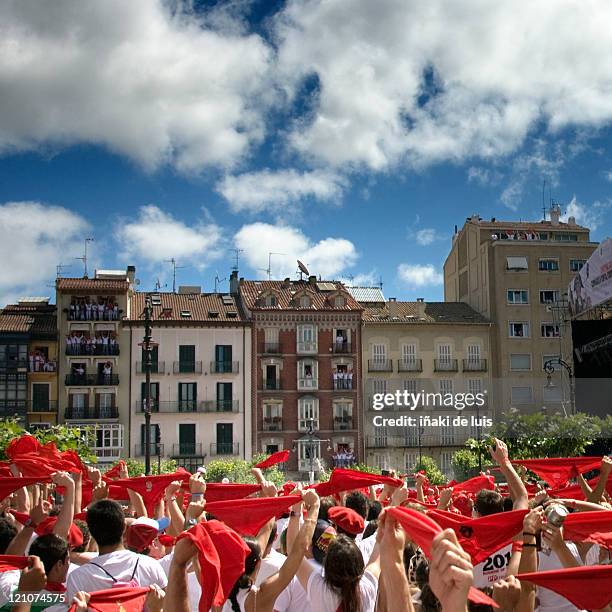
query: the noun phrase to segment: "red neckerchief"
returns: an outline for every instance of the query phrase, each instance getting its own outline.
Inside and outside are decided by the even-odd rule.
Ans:
[[[66,592],[66,588],[63,583],[47,581],[45,588],[45,590],[49,591],[50,592],[55,592],[62,593]]]

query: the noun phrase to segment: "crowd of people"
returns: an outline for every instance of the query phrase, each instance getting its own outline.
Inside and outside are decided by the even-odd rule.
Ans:
[[[340,449],[340,450],[332,455],[333,466],[337,468],[349,468],[356,463],[356,458],[353,450],[349,448]]]
[[[30,372],[54,372],[56,369],[56,362],[48,359],[47,353],[41,350],[29,351],[28,358],[28,366]]]
[[[76,321],[115,321],[119,319],[119,311],[118,304],[113,297],[98,297],[97,301],[91,297],[83,298],[73,297],[69,309],[69,320]]]
[[[115,332],[104,331],[96,333],[94,336],[84,332],[73,331],[65,337],[66,351],[66,355],[74,356],[93,355],[119,355],[119,348]]]
[[[207,483],[204,467],[191,474],[179,468],[174,474],[130,477],[123,461],[104,473],[83,464],[73,450],[62,453],[27,436],[9,443],[6,462],[0,465],[0,606],[17,612],[46,609],[50,612],[98,610],[199,612],[375,612],[452,612],[500,610],[510,612],[600,610],[610,612],[612,600],[612,508],[610,504],[612,461],[609,457],[510,462],[505,444],[497,439],[490,451],[500,478],[483,473],[467,481],[435,488],[422,473],[414,475],[414,487],[408,487],[403,475],[376,475],[340,468],[333,471],[329,481],[310,486],[288,481],[278,488],[264,477],[276,454],[252,468],[255,484]],[[581,474],[598,471],[587,481]]]

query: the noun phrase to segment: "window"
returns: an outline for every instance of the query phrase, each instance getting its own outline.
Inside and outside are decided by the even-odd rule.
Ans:
[[[9,416],[18,413],[25,413],[26,409],[27,381],[27,375],[24,373],[6,373],[0,375],[0,414]]]
[[[387,381],[384,379],[372,379],[371,384],[372,382],[372,392],[375,393],[386,393],[387,391]]]
[[[417,348],[416,344],[403,344],[401,347],[402,365],[407,368],[415,368],[417,361]]]
[[[409,393],[417,393],[417,379],[407,379],[403,381],[403,390],[407,391]]]
[[[408,451],[405,455],[405,468],[406,472],[410,474],[414,473],[416,468],[418,464],[419,458],[418,452]]]
[[[150,434],[149,443],[151,455],[160,455],[164,453],[161,443],[161,432],[159,424],[150,424]],[[144,422],[140,429],[140,435],[141,443],[137,453],[139,455],[145,455],[146,445],[146,430]]]
[[[320,445],[320,441],[316,440],[311,441],[298,441],[298,450],[299,454],[298,459],[298,469],[301,471],[318,471],[318,467],[320,464],[321,454]]]
[[[524,290],[520,289],[519,290],[511,289],[507,291],[507,303],[512,305],[523,304],[529,304],[528,295],[528,290]]]
[[[277,305],[277,300],[275,295],[273,294],[268,294],[263,297],[263,306],[268,307],[273,307]]]
[[[576,272],[580,271],[586,262],[586,260],[582,259],[570,259],[569,266],[571,272]]]
[[[151,373],[158,373],[159,368],[158,353],[158,345],[151,347],[150,352],[151,350]],[[146,351],[143,346],[141,352],[141,356],[142,370],[143,374],[145,372],[146,356]]]
[[[573,241],[571,242],[577,241],[577,234],[563,233],[555,233],[553,238],[557,241],[562,241],[566,242]]]
[[[440,456],[440,468],[443,473],[448,477],[452,476],[453,471],[452,464],[452,452],[446,451],[441,451]]]
[[[441,394],[452,394],[453,392],[453,380],[451,379],[440,379],[439,384],[439,389]]]
[[[559,290],[540,290],[540,304],[556,304],[559,300],[560,294]]]
[[[517,271],[528,270],[528,262],[526,257],[507,257],[507,262],[506,266],[507,270],[512,271]]]
[[[150,385],[151,409],[153,411],[159,411],[159,382],[151,382]],[[145,406],[146,390],[146,383],[144,380],[141,384],[141,407],[144,411]]]
[[[558,259],[547,258],[539,259],[539,271],[559,271],[559,263]]]
[[[531,354],[510,354],[510,370],[515,371],[531,371]]]
[[[541,336],[546,338],[559,337],[559,325],[551,323],[545,322],[541,324]]]
[[[337,308],[342,308],[346,305],[346,300],[344,296],[336,296],[334,299],[334,307]]]
[[[197,409],[197,383],[178,383],[178,412],[195,412]]]
[[[299,304],[300,308],[309,308],[311,305],[311,300],[309,296],[305,295],[304,295],[299,298]]]
[[[482,379],[467,379],[467,392],[474,395],[483,393],[483,388]]]
[[[97,457],[102,460],[115,460],[120,458],[123,448],[123,425],[119,424],[101,424],[96,426],[95,432],[96,440],[94,451]]]
[[[525,337],[529,337],[529,322],[509,322],[509,336],[515,338]]]
[[[231,412],[233,403],[233,386],[231,382],[218,382],[216,386],[216,408],[218,412]]]
[[[195,357],[195,345],[179,345],[179,369],[178,367],[180,373],[186,373],[195,372],[196,368]]]
[[[376,453],[373,458],[374,464],[379,470],[386,470],[390,469],[390,463],[389,458],[387,455]]]
[[[387,360],[386,344],[372,344],[372,361],[376,364],[386,364]]]
[[[309,359],[303,359],[298,362],[298,389],[302,390],[313,389],[318,389],[318,365],[317,361]]]
[[[219,373],[232,373],[232,345],[215,345],[215,361],[213,367],[213,371]]]
[[[440,436],[441,444],[446,446],[447,445],[452,445],[456,444],[455,430],[455,426],[449,425],[451,426],[444,426],[440,428]]]
[[[387,427],[375,427],[374,436],[374,446],[377,448],[383,448],[387,446]]]
[[[196,446],[196,427],[195,423],[180,423],[179,426],[178,436],[179,438],[178,449],[173,449],[173,455],[195,455],[197,451]]]
[[[298,431],[307,431],[311,423],[314,429],[319,430],[319,408],[318,399],[314,397],[303,397],[298,400]]]
[[[235,454],[235,450],[233,440],[233,423],[216,423],[216,451],[217,455],[231,455]]]
[[[353,428],[352,421],[352,401],[348,400],[338,401],[333,403],[334,426],[334,430],[349,430]]]
[[[263,403],[263,422],[265,431],[282,431],[282,404],[277,402],[275,403]]]
[[[47,383],[32,383],[32,404],[30,409],[34,412],[40,411],[43,412],[52,410],[49,398],[50,392],[50,385]]]
[[[95,397],[96,401],[96,405],[98,409],[98,414],[99,418],[113,418],[113,413],[115,405],[115,393],[97,393]]]
[[[298,353],[317,353],[317,346],[316,329],[314,325],[310,324],[305,324],[303,325],[298,325],[297,330],[297,349]]]
[[[511,388],[511,399],[512,403],[520,404],[525,403],[529,403],[533,401],[533,394],[531,386],[518,386]]]
[[[438,360],[440,365],[451,365],[451,345],[447,344],[439,344],[438,347]]]

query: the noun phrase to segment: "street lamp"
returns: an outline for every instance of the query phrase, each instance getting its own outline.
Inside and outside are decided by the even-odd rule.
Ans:
[[[151,324],[153,308],[152,303],[151,296],[146,293],[145,298],[144,317],[145,329],[142,347],[143,349],[143,364],[145,372],[145,389],[144,406],[145,428],[145,475],[150,475],[151,471],[151,441],[150,428],[152,407],[151,404],[151,380],[152,360],[151,356],[152,350],[151,342],[152,338],[152,329]]]
[[[309,476],[310,484],[314,484],[314,452],[317,444],[324,442],[328,443],[328,450],[331,450],[330,444],[331,440],[327,439],[320,439],[316,437],[317,430],[315,428],[315,420],[311,418],[307,420],[307,441],[309,452],[309,461],[310,465]]]
[[[564,368],[568,374],[570,398],[570,413],[574,415],[576,410],[575,401],[575,383],[573,370],[570,364],[560,358],[554,358],[546,361],[544,364],[544,370],[547,375],[547,379],[546,388],[550,389],[555,387],[552,379],[552,375],[555,371],[555,366],[558,365]]]

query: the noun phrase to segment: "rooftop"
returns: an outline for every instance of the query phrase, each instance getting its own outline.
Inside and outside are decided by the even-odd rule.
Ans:
[[[194,293],[190,294],[181,294],[169,292],[150,292],[153,311],[153,321],[173,323],[189,323],[200,322],[204,323],[227,322],[241,323],[245,321],[234,297],[228,294],[211,293],[207,294]],[[145,292],[137,292],[130,297],[130,316],[128,321],[144,321]]]
[[[0,332],[7,333],[27,333],[33,336],[41,335],[48,336],[57,334],[56,306],[43,302],[27,302],[21,301],[17,304],[8,305],[0,311]]]
[[[88,291],[92,292],[107,291],[118,293],[126,293],[129,287],[129,283],[127,277],[121,279],[83,278],[58,278],[56,281],[56,288],[58,292],[81,291]]]
[[[364,312],[364,323],[411,324],[437,324],[444,323],[467,324],[488,324],[488,320],[465,303],[461,302],[387,302],[385,306],[366,308]]]
[[[356,301],[363,303],[385,303],[386,300],[380,287],[351,287],[347,286],[346,289]]]
[[[321,281],[312,276],[307,280],[261,281],[250,281],[240,280],[240,292],[246,306],[249,310],[253,310],[338,311],[360,311],[364,308],[358,303],[342,283],[338,281]],[[275,305],[266,305],[263,298],[272,294],[275,298]],[[310,302],[308,306],[300,306],[300,298],[305,296],[310,297]],[[336,305],[334,297],[341,296],[345,298],[343,305]]]

